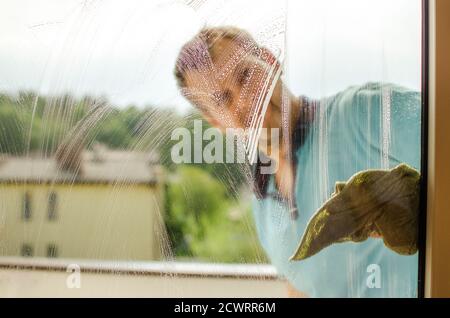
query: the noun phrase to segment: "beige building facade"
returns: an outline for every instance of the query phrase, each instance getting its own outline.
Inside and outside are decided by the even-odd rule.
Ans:
[[[5,157],[0,160],[0,255],[10,256],[118,260],[160,260],[161,252],[160,242],[164,232],[162,219],[163,207],[163,180],[162,169],[149,154],[134,152],[114,151],[103,148],[90,152],[84,151],[77,171],[68,171],[61,169],[56,158]]]

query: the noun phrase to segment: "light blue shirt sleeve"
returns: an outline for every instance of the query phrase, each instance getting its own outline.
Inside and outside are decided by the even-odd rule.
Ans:
[[[285,205],[269,197],[263,200],[254,200],[253,212],[258,234],[263,247],[280,274],[288,280],[299,290],[311,297],[417,297],[418,273],[418,255],[406,256],[399,255],[384,246],[382,240],[372,238],[360,243],[339,243],[326,248],[310,258],[303,261],[288,261],[294,252],[311,216],[330,196],[334,189],[335,182],[344,181],[359,171],[371,168],[391,168],[403,162],[420,170],[421,144],[421,93],[393,85],[374,83],[370,83],[363,86],[352,87],[332,97],[321,101],[305,142],[297,152],[298,166],[296,174],[296,200],[300,215],[295,221],[291,219]],[[275,191],[272,178],[268,192]]]

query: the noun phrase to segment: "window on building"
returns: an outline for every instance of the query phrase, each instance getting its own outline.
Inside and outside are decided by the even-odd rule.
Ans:
[[[30,244],[23,244],[21,248],[21,256],[26,257],[32,257],[34,253],[34,250],[32,245]]]
[[[56,245],[57,244],[49,244],[47,247],[47,257],[51,258],[55,258],[58,257],[58,249]]]
[[[30,220],[32,215],[31,198],[31,194],[28,192],[26,192],[23,197],[22,212],[22,216],[23,220]]]
[[[48,220],[56,220],[57,218],[57,196],[56,192],[53,191],[49,193],[48,200],[48,211],[47,216],[48,214]]]

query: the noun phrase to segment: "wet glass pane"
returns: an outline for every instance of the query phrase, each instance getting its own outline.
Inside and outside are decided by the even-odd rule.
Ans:
[[[418,284],[418,227],[421,151],[421,0],[211,1],[202,0],[120,1],[10,1],[4,1],[0,14],[0,260],[4,274],[11,278],[0,295],[33,295],[34,289],[22,289],[30,278],[46,286],[39,291],[51,295],[76,291],[77,295],[216,296],[417,297]],[[31,264],[49,271],[47,279],[8,272],[7,266]],[[95,290],[82,287],[74,274],[85,275],[85,284],[95,284]],[[147,287],[137,287],[135,277],[146,274]],[[67,283],[64,292],[58,287],[61,279]],[[90,274],[80,274],[80,269],[90,269]],[[224,279],[231,279],[224,288]]]

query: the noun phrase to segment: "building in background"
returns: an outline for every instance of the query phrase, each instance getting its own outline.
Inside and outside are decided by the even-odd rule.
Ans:
[[[111,150],[98,144],[92,151],[81,150],[76,153],[68,153],[70,160],[66,160],[61,155],[50,158],[34,157],[18,157],[4,156],[0,158],[0,255],[72,258],[76,259],[81,258],[116,260],[153,260],[161,258],[160,246],[163,230],[163,181],[162,168],[158,165],[156,155],[147,153]]]

